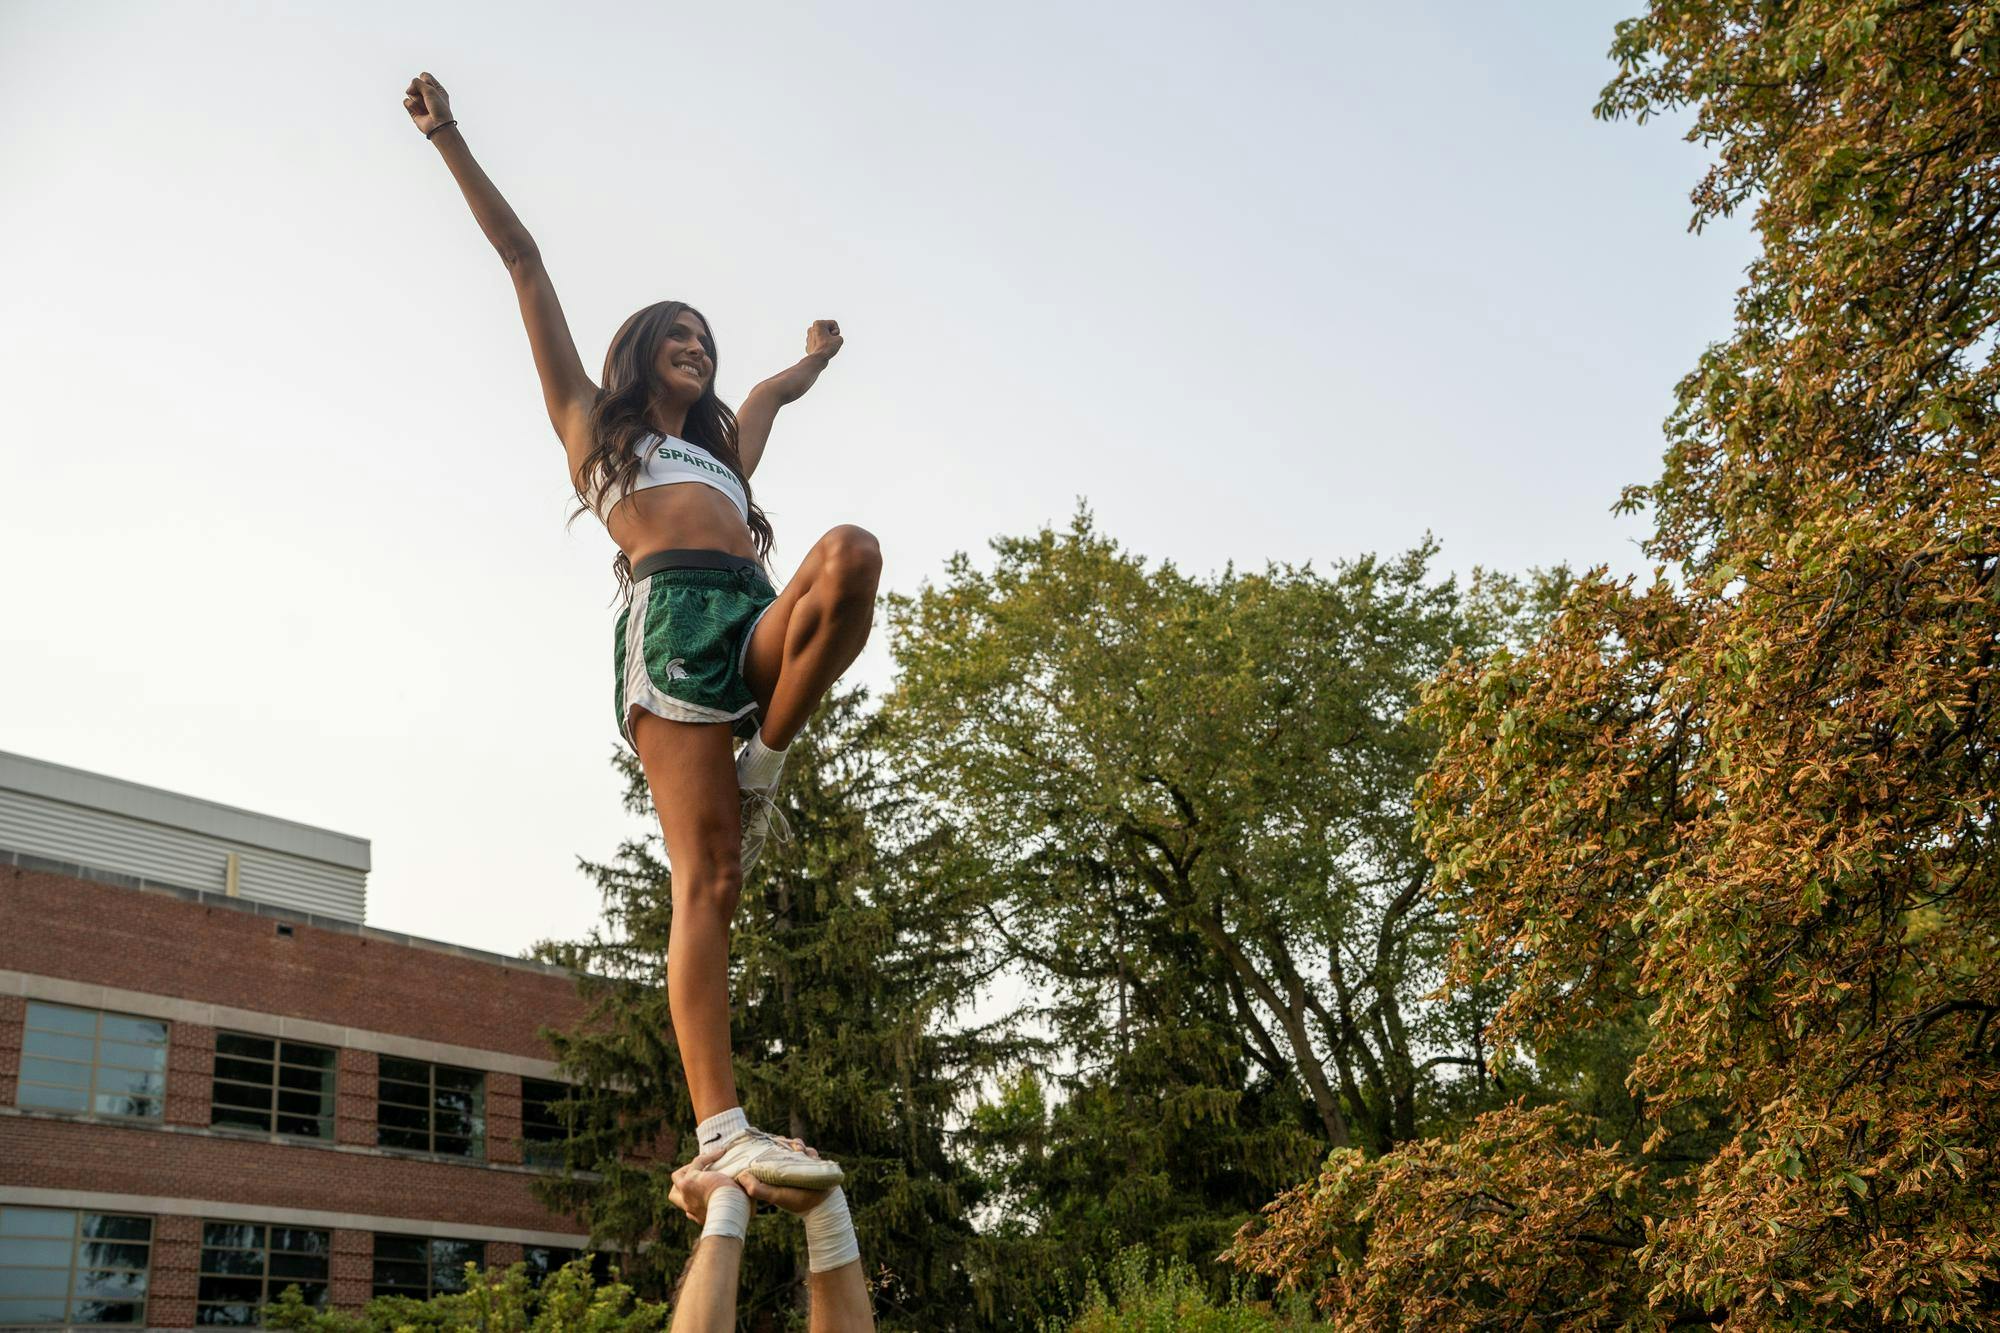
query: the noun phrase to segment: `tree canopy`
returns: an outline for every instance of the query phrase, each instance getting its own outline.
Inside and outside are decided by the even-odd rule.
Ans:
[[[884,707],[885,739],[899,783],[933,822],[925,880],[986,932],[988,948],[1018,970],[1053,1059],[1009,1083],[974,1116],[972,1140],[1005,1208],[996,1236],[1040,1257],[1005,1266],[1031,1275],[1111,1259],[1125,1240],[1207,1265],[1246,1213],[1333,1145],[1362,1144],[1377,1152],[1417,1134],[1458,1083],[1482,1080],[1478,1012],[1417,1002],[1439,980],[1450,927],[1425,892],[1431,867],[1413,838],[1412,790],[1436,749],[1431,731],[1410,716],[1423,686],[1460,647],[1484,648],[1521,632],[1540,604],[1511,579],[1481,578],[1469,592],[1429,573],[1430,545],[1393,559],[1195,577],[1122,551],[1081,510],[1068,529],[997,541],[990,572],[960,555],[937,584],[891,602],[897,682]]]

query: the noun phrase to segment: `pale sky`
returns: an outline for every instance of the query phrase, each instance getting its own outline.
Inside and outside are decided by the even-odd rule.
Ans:
[[[1704,160],[1671,125],[1600,124],[1590,117],[1614,23],[1641,1],[1521,5],[1189,4],[120,4],[0,3],[0,235],[10,261],[0,316],[0,387],[10,410],[0,464],[0,747],[371,838],[370,924],[506,952],[585,929],[599,905],[575,858],[605,856],[631,831],[611,768],[610,541],[588,517],[566,530],[568,490],[505,274],[399,99],[420,68],[444,82],[469,143],[538,240],[590,369],[629,312],[667,296],[694,301],[712,320],[725,400],[797,359],[812,318],[838,318],[848,344],[812,394],[782,413],[753,488],[776,526],[781,575],[831,525],[858,522],[881,538],[885,588],[913,591],[957,551],[1067,520],[1081,497],[1128,548],[1194,571],[1400,551],[1435,532],[1448,570],[1604,563],[1632,572],[1645,522],[1608,513],[1621,485],[1655,477],[1673,384],[1726,329],[1751,244],[1741,223],[1691,237],[1687,196]],[[851,677],[887,684],[886,626]]]

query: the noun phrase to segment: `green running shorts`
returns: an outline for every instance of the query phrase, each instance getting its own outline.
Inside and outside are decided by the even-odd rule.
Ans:
[[[729,724],[738,739],[756,734],[759,707],[742,675],[744,653],[759,620],[778,595],[757,562],[721,551],[678,549],[648,555],[634,566],[630,599],[616,618],[614,648],[617,727],[628,744],[634,743],[631,725],[635,708],[680,722]]]

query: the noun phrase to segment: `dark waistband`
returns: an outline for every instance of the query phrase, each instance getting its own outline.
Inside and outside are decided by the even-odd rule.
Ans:
[[[678,548],[655,552],[637,561],[632,568],[631,577],[635,583],[662,571],[672,569],[705,569],[753,572],[764,578],[764,571],[756,560],[713,549]]]

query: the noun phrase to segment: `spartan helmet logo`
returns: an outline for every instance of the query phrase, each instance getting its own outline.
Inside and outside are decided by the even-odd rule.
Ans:
[[[667,679],[671,681],[688,678],[688,673],[683,664],[683,659],[677,657],[671,659],[666,663],[664,668]]]

